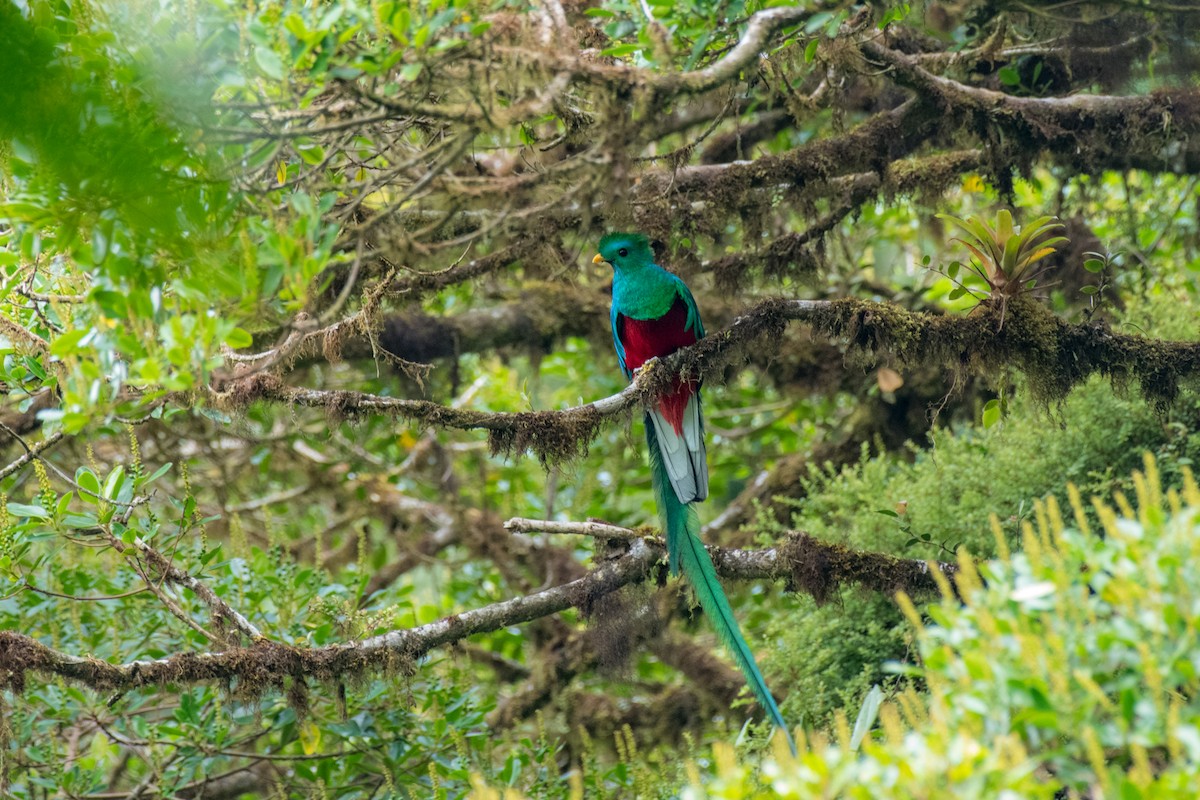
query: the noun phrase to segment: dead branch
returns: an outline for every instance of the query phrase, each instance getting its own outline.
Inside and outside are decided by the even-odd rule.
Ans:
[[[513,533],[548,533],[574,535],[582,535],[590,537],[629,540],[638,539],[643,535],[632,529],[591,520],[582,522],[538,520],[523,518],[511,518],[504,523],[505,529]]]

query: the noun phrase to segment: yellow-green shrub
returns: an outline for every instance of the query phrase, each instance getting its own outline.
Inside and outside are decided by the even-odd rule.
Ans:
[[[904,670],[929,689],[920,695],[911,689],[882,705],[876,730],[855,749],[843,717],[830,741],[821,735],[800,736],[800,758],[794,758],[780,745],[758,766],[739,760],[727,746],[715,749],[715,776],[695,776],[685,798],[718,798],[1051,798],[1065,788],[1072,797],[1162,798],[1195,796],[1200,780],[1200,570],[1200,492],[1186,471],[1183,492],[1162,492],[1154,461],[1147,457],[1145,473],[1134,473],[1137,510],[1120,494],[1114,498],[1117,509],[1095,502],[1102,530],[1089,525],[1078,493],[1071,491],[1073,526],[1065,525],[1055,499],[1037,506],[1034,522],[1024,525],[1022,552],[1011,554],[1001,538],[999,558],[976,566],[963,553],[956,594],[947,582],[942,600],[920,611],[906,598],[899,599],[914,630],[921,666]]]

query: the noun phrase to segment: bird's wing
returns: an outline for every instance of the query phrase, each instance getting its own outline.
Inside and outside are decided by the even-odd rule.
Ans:
[[[620,339],[620,328],[619,319],[620,315],[615,302],[610,306],[610,323],[612,331],[612,336],[614,345],[618,359],[620,368],[627,379],[632,379],[632,372],[628,367],[626,361],[626,354],[624,346]]]
[[[684,281],[676,276],[675,277],[678,288],[679,295],[683,298],[687,306],[688,312],[686,328],[693,330],[697,340],[705,337],[705,332],[698,307],[692,294]]]

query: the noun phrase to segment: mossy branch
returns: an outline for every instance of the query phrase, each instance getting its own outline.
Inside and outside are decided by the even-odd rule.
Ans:
[[[737,318],[730,326],[642,370],[624,391],[591,403],[556,411],[486,412],[448,407],[434,402],[340,390],[319,390],[288,386],[278,376],[262,373],[234,380],[208,394],[211,401],[223,408],[240,409],[257,400],[324,409],[335,419],[374,414],[405,418],[440,428],[487,431],[492,452],[507,455],[530,451],[549,464],[580,457],[605,422],[653,401],[673,387],[673,375],[682,374],[703,379],[716,378],[722,368],[748,353],[749,348],[780,347],[782,329],[791,321],[809,322],[815,331],[846,342],[849,359],[865,366],[881,362],[910,366],[931,365],[958,374],[996,374],[1009,367],[1023,371],[1035,396],[1044,403],[1058,402],[1092,373],[1099,373],[1121,384],[1136,380],[1146,398],[1164,411],[1178,395],[1180,381],[1200,374],[1200,343],[1157,340],[1115,332],[1100,323],[1076,325],[1065,322],[1025,295],[1008,301],[1005,322],[1000,325],[1000,310],[985,303],[966,317],[908,311],[891,303],[856,300],[768,300]]]
[[[247,647],[233,647],[220,652],[186,653],[119,664],[67,654],[16,631],[0,631],[0,687],[23,693],[28,673],[57,677],[98,691],[122,693],[145,687],[182,686],[206,683],[222,683],[238,698],[252,698],[269,689],[286,690],[294,701],[303,702],[308,681],[333,682],[376,671],[413,672],[416,661],[435,648],[461,641],[475,634],[494,631],[535,620],[574,607],[586,609],[602,597],[622,587],[648,579],[666,552],[659,539],[640,538],[628,541],[621,555],[605,562],[577,580],[425,624],[356,641],[320,647],[295,647],[260,638]],[[903,590],[913,595],[937,590],[932,568],[949,577],[956,571],[954,565],[897,558],[882,554],[856,552],[795,532],[779,547],[756,551],[710,547],[718,573],[725,578],[786,580],[789,590],[806,592],[823,601],[841,583],[856,583],[877,591]]]
[[[864,171],[883,172],[888,164],[910,155],[936,133],[941,120],[933,106],[913,99],[895,108],[876,114],[844,134],[810,142],[780,154],[760,156],[751,161],[739,161],[725,164],[688,166],[672,171],[659,171],[645,175],[637,188],[641,197],[665,193],[707,196],[723,202],[749,189],[787,184],[802,187],[814,182]]]
[[[1157,91],[1147,95],[1123,96],[1084,94],[1044,97],[1020,97],[987,88],[972,86],[927,71],[917,58],[884,46],[874,38],[864,38],[859,45],[865,56],[890,68],[888,74],[898,84],[916,92],[925,101],[960,119],[965,112],[985,120],[987,125],[1014,133],[1026,157],[1043,148],[1073,163],[1094,163],[1111,169],[1122,166],[1180,172],[1200,171],[1200,157],[1189,143],[1200,130],[1200,90],[1194,88]]]

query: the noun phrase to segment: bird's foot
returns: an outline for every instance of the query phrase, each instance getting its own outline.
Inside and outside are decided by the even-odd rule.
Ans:
[[[635,379],[645,372],[648,372],[655,368],[660,362],[660,358],[656,356],[650,358],[641,365],[633,370],[633,375]]]

